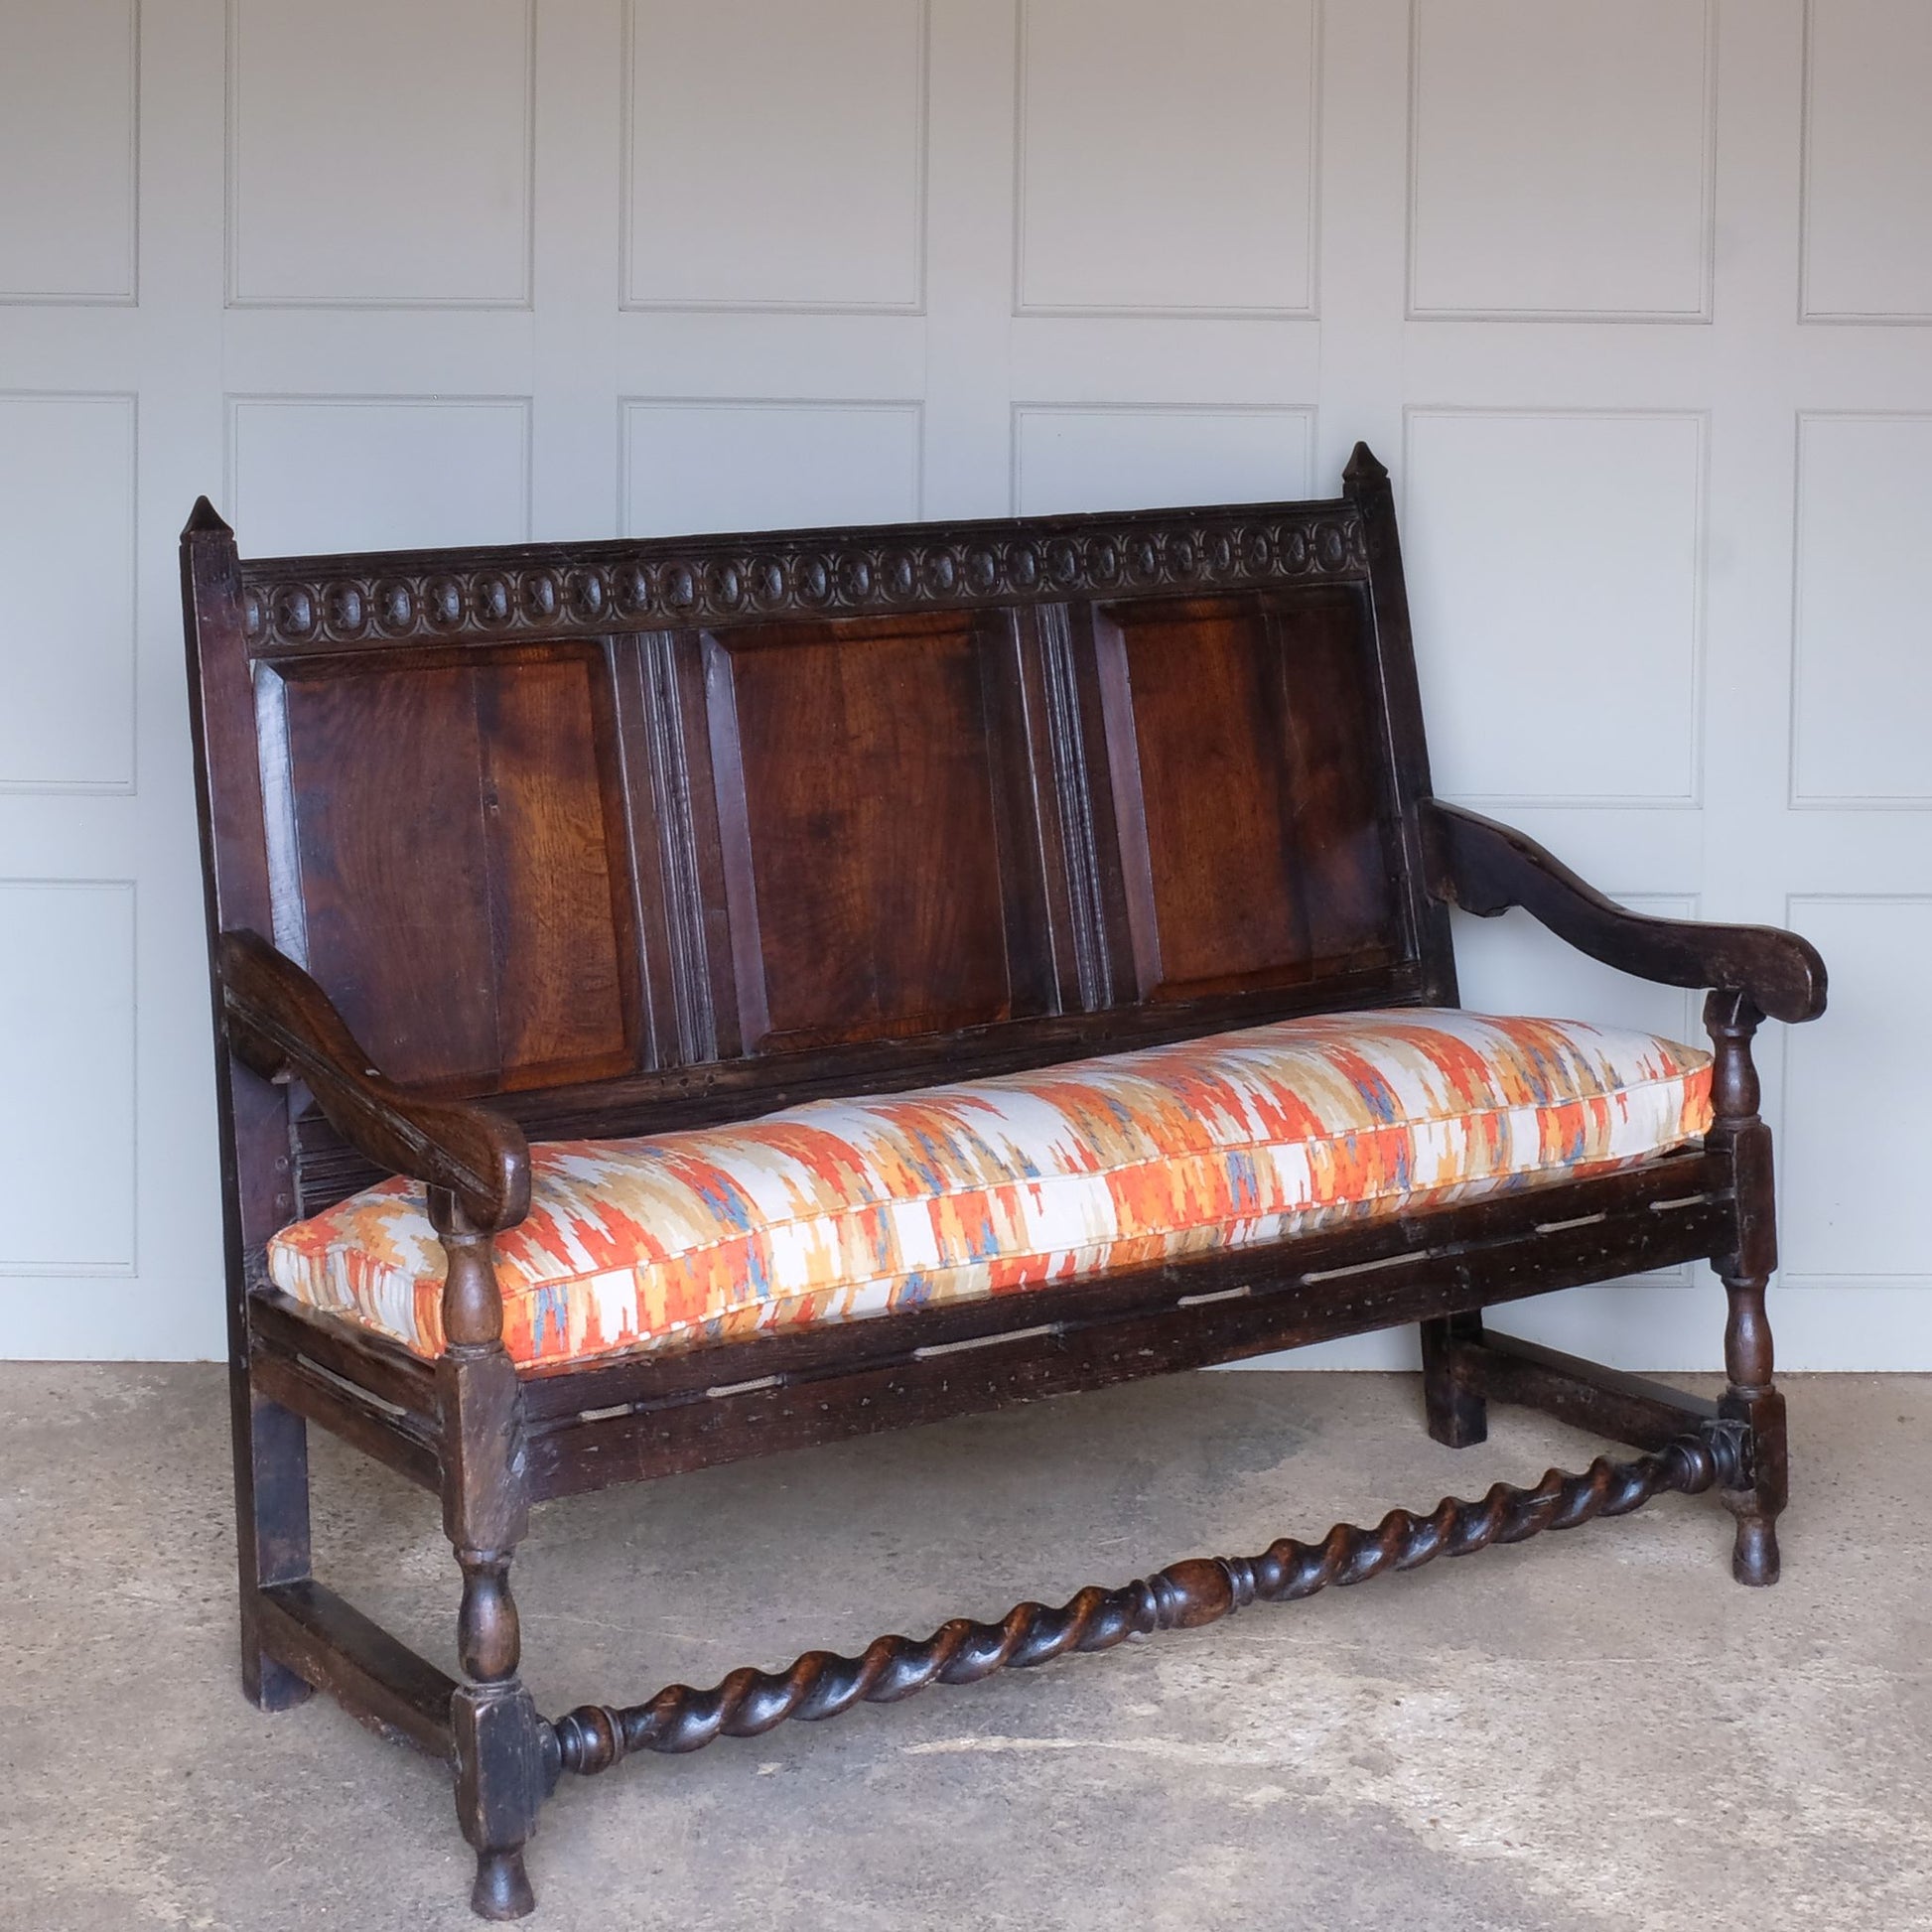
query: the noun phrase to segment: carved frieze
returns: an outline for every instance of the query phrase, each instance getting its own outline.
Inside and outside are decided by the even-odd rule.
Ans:
[[[519,548],[411,559],[407,554],[243,562],[243,624],[253,654],[276,654],[413,641],[510,642],[633,631],[1101,597],[1256,588],[1314,580],[1357,581],[1367,574],[1367,548],[1360,516],[1351,503],[1330,503],[1180,516],[1147,515],[954,526],[910,526],[869,533]]]

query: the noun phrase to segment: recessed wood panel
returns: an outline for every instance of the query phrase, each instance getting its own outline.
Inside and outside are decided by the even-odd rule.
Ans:
[[[287,799],[287,820],[270,838],[290,886],[278,914],[278,942],[298,947],[384,1070],[401,1079],[513,1088],[621,1071],[633,1059],[637,999],[628,984],[632,951],[623,841],[600,766],[611,739],[600,718],[601,659],[588,652],[475,666],[448,663],[359,676],[304,674],[283,686],[288,770],[266,773],[269,796]],[[344,786],[340,773],[352,765],[358,782]]]
[[[485,750],[483,806],[489,855],[499,1056],[517,1084],[620,1068],[630,1059],[621,936],[628,896],[618,816],[620,796],[606,780],[594,696],[604,677],[602,661],[586,656],[474,673],[481,734]]]
[[[1283,985],[1321,971],[1387,964],[1396,954],[1395,911],[1382,804],[1384,779],[1357,606],[1344,595],[1270,608],[1254,601],[1112,607],[1096,615],[1096,641],[1135,953],[1143,997],[1175,999]]]
[[[965,615],[879,623],[776,627],[710,643],[710,717],[741,1021],[747,1050],[917,1034],[1007,1019],[1033,1003],[1014,983],[1002,874],[1001,785],[986,689],[989,650]]]

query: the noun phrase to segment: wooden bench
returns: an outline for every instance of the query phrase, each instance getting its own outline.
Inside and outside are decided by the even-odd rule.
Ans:
[[[1358,448],[1334,501],[962,524],[248,561],[205,499],[183,535],[183,574],[215,999],[245,1690],[267,1710],[327,1689],[369,1725],[448,1761],[486,1918],[530,1909],[523,1846],[557,1777],[953,1683],[1635,1508],[1660,1491],[1718,1490],[1735,1517],[1734,1572],[1746,1584],[1774,1580],[1787,1454],[1763,1294],[1775,1262],[1771,1156],[1750,1049],[1760,1020],[1807,1021],[1824,1008],[1824,966],[1790,933],[1644,918],[1604,899],[1529,839],[1432,796],[1388,476]],[[1620,1168],[1315,1223],[1263,1243],[1147,1260],[1006,1294],[522,1366],[506,1351],[496,1263],[531,1201],[531,1144],[679,1133],[818,1099],[914,1090],[1316,1015],[1458,1007],[1449,912],[1523,907],[1584,953],[1645,979],[1707,990],[1715,1120],[1702,1138]],[[1531,1404],[1639,1453],[1243,1559],[1191,1559],[1125,1586],[866,1650],[544,1720],[521,1685],[510,1564],[532,1501],[1411,1321],[1421,1323],[1428,1428],[1450,1446],[1482,1441],[1488,1398]],[[455,1678],[409,1651],[311,1575],[305,1428],[318,1423],[438,1495],[463,1581]],[[1483,1331],[1485,1306],[1708,1256],[1727,1287],[1726,1394],[1708,1402]],[[271,1284],[275,1237],[389,1175],[409,1176],[441,1242],[440,1351],[422,1351]]]

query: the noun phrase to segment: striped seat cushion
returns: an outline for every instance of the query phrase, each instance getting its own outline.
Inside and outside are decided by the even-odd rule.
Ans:
[[[1310,1017],[1049,1068],[884,1097],[818,1101],[746,1123],[629,1140],[536,1145],[530,1215],[495,1242],[509,1352],[521,1364],[549,1363],[859,1317],[921,1305],[1008,1294],[1166,1258],[1268,1242],[1342,1216],[1371,1215],[1632,1164],[1700,1137],[1710,1122],[1710,1055],[1651,1035],[1567,1022],[1405,1010]],[[300,1301],[377,1330],[423,1356],[440,1351],[443,1258],[417,1183],[398,1178],[283,1230],[268,1247],[270,1279]]]

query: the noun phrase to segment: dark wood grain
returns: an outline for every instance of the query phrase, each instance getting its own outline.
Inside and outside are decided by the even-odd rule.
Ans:
[[[285,1358],[306,1357],[327,1373],[361,1390],[378,1405],[400,1412],[421,1435],[435,1436],[436,1393],[434,1365],[406,1351],[389,1338],[345,1319],[317,1318],[317,1312],[265,1283],[249,1297],[249,1325],[256,1344]]]
[[[1781,1568],[1776,1523],[1788,1500],[1788,1453],[1784,1397],[1774,1384],[1774,1348],[1766,1306],[1766,1286],[1778,1262],[1771,1133],[1759,1114],[1760,1080],[1752,1058],[1752,1039],[1764,1016],[1752,996],[1719,988],[1707,997],[1705,1017],[1716,1054],[1713,1082],[1715,1120],[1709,1141],[1731,1162],[1735,1237],[1713,1258],[1726,1292],[1727,1315],[1724,1341],[1727,1386],[1719,1406],[1721,1414],[1748,1427],[1755,1447],[1749,1483],[1727,1490],[1724,1498],[1737,1520],[1732,1569],[1739,1583],[1762,1587],[1776,1582]],[[1820,965],[1815,992],[1823,1004],[1823,969]]]
[[[1395,868],[1393,780],[1378,759],[1369,690],[1373,661],[1360,647],[1366,616],[1355,596],[1331,595],[1097,607],[1094,618],[1116,817],[1128,840],[1123,856],[1142,998],[1168,1000],[1266,987],[1391,965],[1403,956]]]
[[[1458,1449],[1487,1440],[1486,1390],[1469,1368],[1470,1353],[1483,1337],[1483,1317],[1477,1309],[1422,1318],[1419,1328],[1426,1427],[1434,1441]]]
[[[375,1399],[361,1382],[321,1367],[306,1346],[291,1352],[258,1335],[251,1362],[251,1380],[258,1399],[267,1399],[296,1416],[318,1424],[366,1454],[440,1496],[444,1483],[435,1424],[401,1413]],[[319,1325],[296,1317],[301,1327],[314,1330]]]
[[[292,1155],[286,1089],[260,1079],[230,1052],[218,956],[221,932],[231,927],[270,928],[272,912],[253,684],[244,640],[239,566],[232,533],[204,496],[196,503],[182,538],[180,559],[207,933],[220,1169],[230,1426],[237,1554],[240,1672],[244,1695],[264,1710],[283,1710],[307,1700],[312,1686],[265,1647],[262,1633],[264,1588],[306,1580],[312,1571],[307,1430],[303,1419],[255,1390],[250,1370],[250,1261],[271,1233],[297,1213],[300,1191]]]
[[[725,843],[741,1023],[748,1048],[760,1052],[982,1026],[1045,1006],[1045,987],[1015,989],[1012,952],[1040,956],[1045,933],[1010,948],[1007,909],[1028,896],[1003,890],[999,822],[1006,749],[992,731],[987,676],[1008,670],[1009,657],[987,653],[965,614],[907,621],[774,626],[711,645],[712,756]],[[1037,832],[1029,820],[1009,840],[1037,850]]]
[[[454,1755],[450,1712],[455,1683],[337,1594],[311,1579],[271,1587],[263,1592],[264,1642],[296,1673],[337,1697],[359,1721],[382,1733],[448,1762]]]
[[[404,1092],[373,1065],[331,1002],[310,977],[256,934],[243,930],[219,934],[217,967],[227,1037],[238,1057],[265,1080],[302,1078],[337,1132],[368,1160],[391,1173],[407,1174],[458,1193],[477,1225],[496,1229],[521,1219],[529,1203],[528,1144],[513,1123],[481,1106]]]
[[[653,631],[607,640],[618,735],[617,768],[622,778],[622,810],[630,840],[631,922],[639,961],[635,976],[646,990],[648,1045],[640,1064],[650,1067],[712,1061],[739,1051],[714,780],[710,760],[701,641],[684,633]]]
[[[1448,1006],[1459,1004],[1448,909],[1429,891],[1422,846],[1422,810],[1433,789],[1393,488],[1388,472],[1363,443],[1357,443],[1343,474],[1343,496],[1359,519],[1368,564],[1367,583],[1375,650],[1376,701],[1370,712],[1369,731],[1383,740],[1375,763],[1386,770],[1394,804],[1394,836],[1399,852],[1395,874],[1409,943],[1423,975],[1425,1004]]]
[[[518,652],[481,664],[432,657],[380,666],[326,660],[263,676],[262,706],[279,708],[287,824],[270,826],[280,850],[276,932],[335,993],[348,1024],[398,1079],[491,1091],[623,1072],[636,1063],[640,1016],[624,968],[634,957],[630,887],[611,820],[622,809],[608,680],[601,656],[585,645]],[[358,772],[353,787],[339,782],[345,764]]]
[[[1496,1400],[1535,1408],[1570,1426],[1654,1451],[1687,1430],[1719,1418],[1720,1403],[1646,1378],[1610,1369],[1517,1337],[1466,1329],[1448,1337],[1446,1369],[1456,1385],[1478,1400]]]
[[[1528,836],[1458,806],[1430,799],[1423,816],[1432,889],[1439,898],[1483,917],[1520,905],[1576,949],[1618,969],[1661,984],[1744,994],[1764,1015],[1795,1023],[1815,1019],[1825,1011],[1828,974],[1817,951],[1799,936],[1776,928],[1717,924],[1637,914],[1605,897]]]
[[[1134,835],[1127,862],[1141,997],[1179,997],[1239,989],[1292,974],[1311,957],[1304,903],[1292,862],[1293,826],[1284,754],[1287,738],[1280,660],[1259,612],[1193,604],[1145,610],[1104,607],[1096,614],[1117,820]]]
[[[429,1216],[449,1259],[443,1303],[447,1344],[436,1365],[444,1526],[463,1582],[456,1640],[464,1678],[451,1695],[458,1820],[478,1859],[471,1904],[480,1917],[498,1921],[524,1916],[535,1904],[523,1854],[544,1794],[534,1702],[520,1679],[520,1618],[509,1580],[515,1549],[527,1526],[529,1492],[521,1399],[516,1371],[501,1341],[502,1311],[488,1231],[472,1223],[450,1189],[430,1189]]]
[[[368,675],[344,676],[325,663],[319,675],[295,675],[267,688],[285,707],[288,821],[280,833],[276,937],[283,950],[321,974],[348,1029],[364,1035],[368,1053],[412,1085],[450,1077],[485,1090],[500,1084],[482,742],[473,670],[460,664],[368,667]],[[352,787],[338,782],[345,768],[358,773]]]

